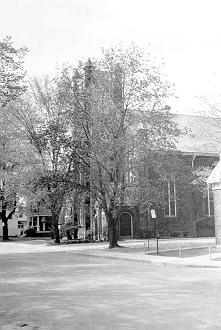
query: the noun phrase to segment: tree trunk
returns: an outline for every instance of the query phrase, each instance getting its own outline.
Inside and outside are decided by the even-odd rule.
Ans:
[[[2,210],[1,215],[1,219],[3,223],[3,241],[7,241],[9,240],[8,231],[8,221],[6,215],[6,210]]]
[[[8,233],[8,221],[7,220],[3,222],[3,241],[8,241],[9,240]]]
[[[117,223],[116,219],[114,219],[110,216],[109,215],[108,222],[109,245],[110,250],[112,248],[119,247],[118,243],[117,240],[118,242],[117,235]]]
[[[60,243],[60,236],[59,232],[58,223],[59,215],[55,214],[52,213],[52,221],[54,233],[54,242],[56,243]]]
[[[67,230],[66,232],[66,236],[68,240],[72,240],[72,236],[71,235],[70,230]]]

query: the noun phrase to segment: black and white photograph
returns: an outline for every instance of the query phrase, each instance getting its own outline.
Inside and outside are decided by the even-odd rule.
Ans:
[[[221,330],[221,52],[221,1],[215,0],[0,0],[0,322],[0,330]]]

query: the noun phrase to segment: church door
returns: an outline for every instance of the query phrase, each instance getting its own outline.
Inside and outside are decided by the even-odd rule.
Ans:
[[[130,236],[131,238],[132,234],[132,218],[130,214],[128,213],[122,213],[120,216],[120,234],[121,238],[123,236],[128,236],[126,237]]]

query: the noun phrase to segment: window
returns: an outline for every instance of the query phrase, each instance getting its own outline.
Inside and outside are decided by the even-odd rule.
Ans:
[[[164,187],[164,216],[167,217],[176,217],[177,213],[176,200],[176,192],[175,179],[171,177],[165,180]]]
[[[208,187],[209,188],[204,189],[203,194],[203,212],[204,216],[213,216],[214,214],[214,209],[213,194],[212,190]]]
[[[37,227],[37,217],[33,217],[33,227]]]
[[[125,173],[125,178],[124,176],[125,180],[125,183],[131,185],[129,184],[133,184],[135,181],[136,176],[135,175],[134,171],[130,170]]]

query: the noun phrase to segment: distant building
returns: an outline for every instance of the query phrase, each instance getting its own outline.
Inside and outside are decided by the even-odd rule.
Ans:
[[[26,227],[28,223],[27,221],[27,217],[24,213],[18,212],[16,211],[12,216],[12,218],[8,220],[8,235],[11,236],[19,236],[22,230]],[[3,234],[3,228],[1,224],[0,227],[0,238]]]
[[[167,199],[167,205],[162,209],[157,209],[158,230],[161,236],[176,237],[214,236],[214,218],[213,195],[211,190],[205,185],[205,189],[200,191],[192,191],[184,187],[177,186],[176,180],[169,180],[166,185],[165,196]],[[180,151],[180,156],[189,166],[190,170],[209,166],[213,167],[219,159],[221,135],[221,120],[207,117],[187,115],[174,114],[173,119],[178,125],[180,129],[186,130],[186,134],[181,136],[177,142],[177,150]],[[107,239],[108,233],[107,224],[103,210],[96,203],[92,208],[92,213],[91,215],[90,196],[83,194],[79,200],[79,196],[67,201],[64,206],[60,218],[61,225],[73,218],[79,226],[78,234],[78,238],[84,239],[90,236],[94,239]],[[140,207],[137,203],[126,198],[125,203],[118,211],[119,223],[118,230],[119,238],[129,237],[134,238],[138,238],[143,236],[142,230],[148,229],[153,235],[155,230],[155,220],[145,214],[140,213]],[[29,214],[28,225],[35,228],[38,234],[51,234],[52,222],[51,213],[44,208],[41,208]],[[19,223],[19,219],[15,219],[9,223],[9,230],[15,234],[18,230]],[[14,229],[10,229],[11,225]]]
[[[191,190],[186,187],[177,185],[176,178],[170,178],[164,187],[166,204],[163,209],[156,209],[157,213],[158,231],[161,236],[187,237],[202,236],[214,236],[214,218],[213,195],[212,191],[208,189],[205,182],[205,189],[201,190]],[[189,165],[190,171],[209,166],[213,168],[219,159],[221,136],[221,119],[198,116],[174,114],[173,119],[178,125],[180,129],[186,130],[186,135],[182,135],[177,142],[177,150],[180,151],[180,157]],[[140,213],[139,206],[132,202],[125,204],[119,211],[119,237],[137,237],[144,235],[143,231],[148,228],[153,235],[156,229],[155,219],[151,218],[150,213],[144,215]]]

